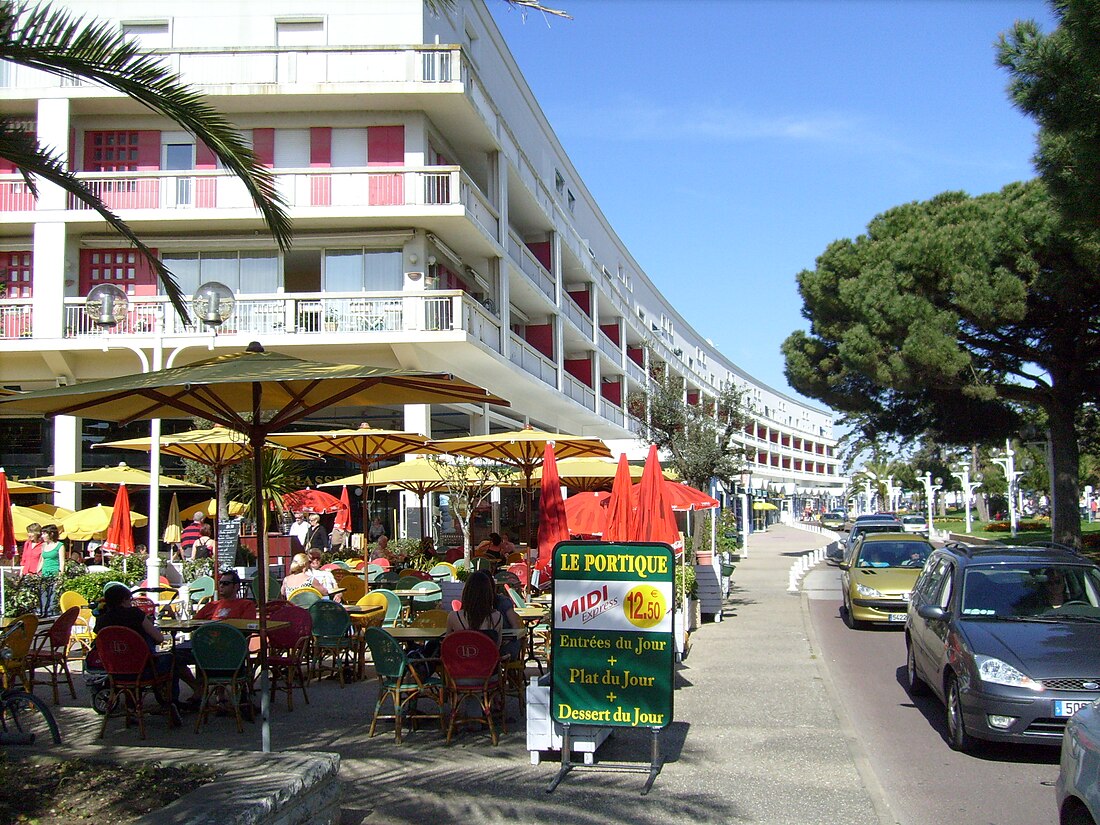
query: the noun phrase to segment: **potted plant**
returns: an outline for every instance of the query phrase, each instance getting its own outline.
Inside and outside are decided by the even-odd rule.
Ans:
[[[324,318],[324,328],[326,332],[334,332],[338,331],[340,324],[340,311],[335,307],[326,307]]]

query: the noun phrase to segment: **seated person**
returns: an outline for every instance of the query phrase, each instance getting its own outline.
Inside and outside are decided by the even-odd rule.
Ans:
[[[319,591],[322,596],[327,596],[329,591],[313,579],[309,569],[310,565],[308,556],[303,553],[297,553],[292,559],[289,574],[283,579],[281,590],[283,598],[288,598],[293,591],[303,587],[313,587]]]
[[[462,608],[448,613],[446,634],[461,630],[479,630],[493,638],[499,648],[501,640],[501,632],[505,626],[505,616],[497,609],[495,589],[492,578],[484,571],[474,571],[468,578],[462,592]]]
[[[197,692],[198,685],[185,661],[175,662],[175,652],[158,652],[158,647],[164,640],[164,635],[153,623],[152,619],[142,610],[132,605],[132,595],[129,589],[121,585],[115,585],[107,588],[103,598],[104,605],[96,619],[95,630],[97,634],[107,627],[125,627],[135,631],[146,641],[153,656],[153,666],[156,673],[160,674],[171,672],[171,701],[178,706],[181,680],[191,688],[193,693]],[[191,696],[190,705],[197,705],[196,696]]]
[[[389,560],[390,552],[388,545],[389,537],[383,534],[377,538],[375,546],[371,552],[370,559],[372,561],[380,558]]]
[[[339,588],[333,574],[329,571],[321,569],[322,556],[321,551],[314,549],[307,552],[308,559],[307,580],[309,584],[324,593],[331,594]],[[338,602],[342,600],[342,594],[335,594],[333,598]]]
[[[495,566],[500,566],[505,562],[509,554],[516,551],[514,545],[497,533],[489,533],[488,539],[480,543],[475,550],[475,556],[480,556],[487,559]]]
[[[504,618],[504,629],[520,629],[526,627],[515,610],[515,605],[504,589],[503,585],[497,585],[497,591],[494,606],[497,611],[501,613]],[[521,649],[521,641],[518,637],[501,641],[500,650],[502,660],[513,660],[519,657]]]
[[[241,581],[236,570],[231,569],[221,573],[218,577],[217,590],[217,599],[207,603],[195,614],[195,618],[202,619],[226,619],[230,618],[245,619],[256,619],[257,615],[255,602],[250,599],[239,598],[239,593]]]

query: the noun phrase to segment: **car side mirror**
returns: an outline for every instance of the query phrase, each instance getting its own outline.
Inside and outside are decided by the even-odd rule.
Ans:
[[[851,566],[849,563],[845,562],[840,562],[838,566],[840,570],[849,570]]]
[[[917,612],[919,616],[927,620],[933,620],[942,621],[947,618],[947,613],[943,608],[938,605],[934,605],[926,604],[919,607]]]

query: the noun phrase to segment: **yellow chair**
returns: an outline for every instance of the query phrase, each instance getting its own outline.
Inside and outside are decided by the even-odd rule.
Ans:
[[[352,625],[356,640],[357,674],[360,679],[364,678],[367,651],[366,638],[366,629],[373,627],[382,628],[386,615],[387,600],[383,594],[372,594],[366,593],[354,603],[358,605],[380,607],[381,609],[369,614],[350,614]]]
[[[26,691],[30,692],[32,688],[30,676],[27,667],[27,658],[33,644],[38,625],[38,617],[34,614],[25,614],[15,620],[10,631],[6,633],[5,644],[12,655],[8,658],[0,658],[0,681],[5,690],[11,688],[16,678],[20,681]]]
[[[323,594],[315,588],[306,586],[298,588],[289,593],[287,599],[290,602],[300,607],[307,609],[314,603],[323,599]]]
[[[353,575],[346,575],[338,582],[339,586],[345,588],[342,597],[344,604],[355,604],[366,594],[366,586],[361,577]]]
[[[61,594],[59,601],[61,614],[71,607],[76,606],[84,608],[89,606],[88,600],[81,594],[72,590],[68,590]]]
[[[86,654],[91,648],[94,637],[93,627],[94,623],[92,612],[87,599],[80,593],[71,590],[63,592],[59,600],[60,610],[63,615],[70,607],[76,606],[80,608],[79,613],[72,630],[70,651],[73,644],[79,645],[82,654]]]
[[[441,609],[431,609],[423,611],[417,615],[411,626],[418,628],[429,628],[446,627],[448,615],[449,611]]]

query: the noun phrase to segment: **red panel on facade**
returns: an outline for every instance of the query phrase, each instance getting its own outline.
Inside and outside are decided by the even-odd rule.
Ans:
[[[33,296],[33,253],[30,249],[20,251],[0,252],[0,283],[6,284],[6,293],[0,293],[9,298],[28,298]]]
[[[332,131],[331,127],[312,127],[310,131],[310,167],[331,167],[331,153]]]
[[[592,361],[588,358],[582,359],[564,359],[564,369],[591,389],[593,386]]]
[[[160,166],[161,142],[161,133],[156,130],[143,130],[138,132],[137,171],[152,171],[159,170]]]
[[[568,291],[569,295],[585,313],[587,315],[591,316],[591,305],[589,292],[586,290],[580,290],[578,291]]]
[[[275,130],[271,128],[252,129],[253,150],[259,162],[266,166],[270,167],[274,167],[274,144]]]
[[[554,353],[553,332],[552,325],[547,324],[543,325],[526,325],[524,338],[532,347],[550,359],[554,361]]]
[[[130,294],[135,294],[135,287],[146,285],[156,286],[157,282],[155,274],[147,260],[134,249],[124,248],[122,249],[81,249],[80,255],[79,295],[86,296],[91,288],[101,283],[112,283]],[[157,250],[152,250],[155,255]]]
[[[691,391],[687,393],[686,399],[688,404],[694,406],[699,405],[700,395],[698,391]]]
[[[552,271],[552,266],[551,253],[552,247],[550,242],[529,242],[525,244],[539,262],[545,267],[547,271]]]
[[[212,150],[201,140],[197,140],[195,148],[195,166],[196,170],[208,170],[217,168],[217,163],[216,158]]]
[[[640,347],[627,347],[627,356],[635,363],[639,366],[644,366],[644,349]],[[749,431],[748,426],[745,431]]]
[[[367,128],[367,166],[404,166],[404,126],[376,126]]]
[[[618,323],[614,323],[610,324],[601,324],[600,329],[613,343],[618,344],[620,343],[619,332],[620,334],[620,327]]]
[[[601,394],[603,398],[613,403],[617,406],[621,406],[621,384],[618,380],[610,382],[601,381]]]

